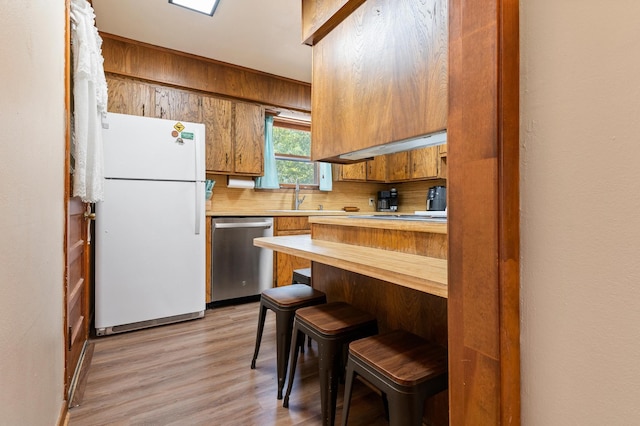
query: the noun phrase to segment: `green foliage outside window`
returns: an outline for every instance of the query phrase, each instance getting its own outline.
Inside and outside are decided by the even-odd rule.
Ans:
[[[276,167],[278,172],[279,182],[282,184],[295,184],[297,179],[300,184],[317,185],[316,164],[310,161],[311,147],[311,137],[310,132],[275,126],[273,128],[273,137],[274,149],[276,157]]]

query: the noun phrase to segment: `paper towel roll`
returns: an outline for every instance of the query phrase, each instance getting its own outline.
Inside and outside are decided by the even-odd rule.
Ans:
[[[255,182],[253,178],[249,177],[243,177],[235,176],[237,177],[228,176],[227,187],[232,188],[253,189],[255,186]]]

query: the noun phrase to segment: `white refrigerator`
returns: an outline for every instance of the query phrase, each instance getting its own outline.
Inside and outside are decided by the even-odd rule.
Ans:
[[[205,128],[202,124],[109,113],[103,125],[105,183],[103,201],[96,204],[95,237],[95,325],[97,335],[104,335],[202,317],[205,310]]]

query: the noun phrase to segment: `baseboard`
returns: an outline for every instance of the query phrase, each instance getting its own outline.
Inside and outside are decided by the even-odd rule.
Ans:
[[[56,423],[57,426],[67,426],[69,422],[69,417],[68,404],[67,400],[63,400],[62,405],[58,419]]]

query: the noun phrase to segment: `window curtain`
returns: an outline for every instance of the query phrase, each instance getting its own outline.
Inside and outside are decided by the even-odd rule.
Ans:
[[[279,189],[279,180],[277,172],[276,161],[273,140],[273,125],[274,117],[269,115],[265,119],[265,138],[264,161],[264,175],[256,179],[256,188],[269,189]]]
[[[330,163],[319,162],[320,177],[319,188],[322,191],[332,191],[332,168]]]
[[[73,196],[79,196],[85,202],[93,202],[102,201],[104,194],[103,146],[102,135],[102,118],[107,112],[107,86],[103,66],[103,59],[101,51],[102,41],[95,26],[95,16],[92,6],[85,0],[72,0],[70,7],[71,31],[71,44],[73,56],[73,90],[74,102],[72,143],[73,169]]]

